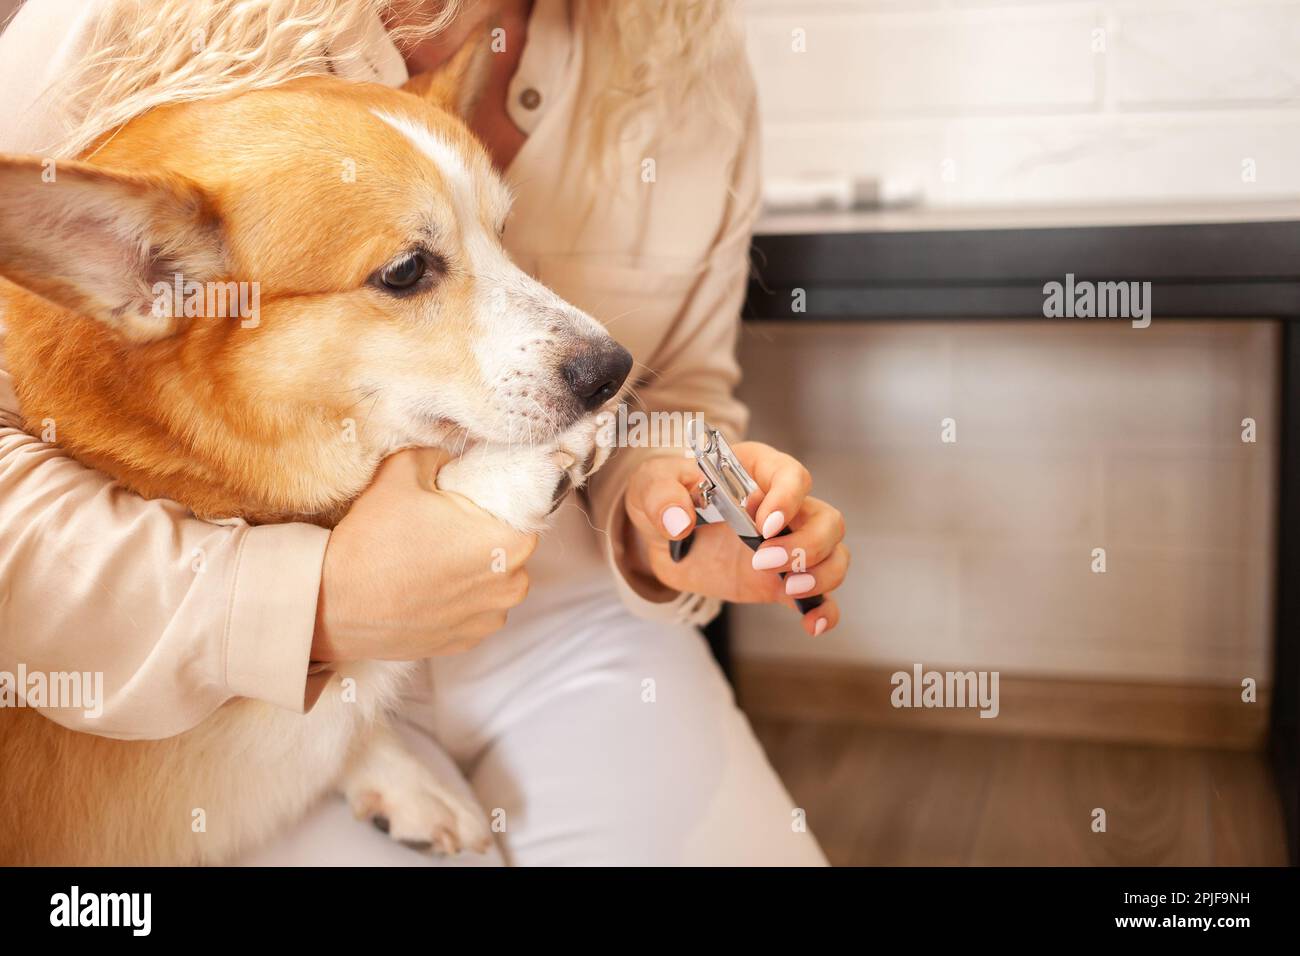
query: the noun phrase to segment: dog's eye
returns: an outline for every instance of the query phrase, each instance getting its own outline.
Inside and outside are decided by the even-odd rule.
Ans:
[[[413,253],[381,269],[377,277],[379,283],[383,288],[396,292],[410,291],[428,272],[428,262],[422,253]]]

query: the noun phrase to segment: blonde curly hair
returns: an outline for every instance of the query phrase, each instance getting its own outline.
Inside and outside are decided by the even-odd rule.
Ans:
[[[362,58],[367,28],[377,16],[395,24],[388,33],[400,50],[440,32],[460,14],[463,0],[105,0],[86,56],[54,91],[69,132],[52,152],[67,157],[82,155],[101,138],[147,110],[169,104],[275,86],[298,77],[325,73]],[[577,23],[588,41],[617,53],[599,60],[612,65],[600,75],[584,75],[583,82],[599,84],[598,109],[592,119],[593,143],[605,143],[639,107],[678,103],[686,94],[696,94],[699,104],[715,104],[713,78],[732,65],[728,58],[743,56],[729,0],[667,0],[659,4],[636,0],[573,0]]]

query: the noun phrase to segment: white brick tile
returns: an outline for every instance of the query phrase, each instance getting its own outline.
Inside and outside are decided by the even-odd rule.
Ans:
[[[1300,2],[1155,2],[1144,0],[1115,5],[1118,25],[1109,62],[1114,101],[1122,107],[1148,110],[1164,107],[1195,108],[1217,103],[1280,104],[1300,105]]]
[[[761,607],[737,606],[736,629],[739,653],[797,656],[806,649],[823,656],[881,660],[910,659],[909,654],[945,655],[956,651],[955,632],[957,621],[957,564],[946,548],[919,542],[899,541],[856,534],[845,541],[853,553],[852,585],[837,592],[843,625],[813,642],[799,629],[797,613],[783,606]]]
[[[961,599],[964,639],[973,657],[987,661],[988,666],[1054,673],[1100,674],[1121,679],[1230,679],[1246,668],[1259,671],[1266,656],[1266,635],[1247,633],[1242,629],[1248,565],[1242,558],[1229,556],[1165,555],[1110,549],[1106,574],[1092,573],[1089,554],[982,549],[966,553],[963,561]]]
[[[1057,320],[996,327],[993,334],[967,340],[956,355],[954,414],[958,421],[960,441],[979,447],[1051,447],[1064,449],[1118,447],[1183,447],[1235,440],[1236,409],[1221,408],[1209,384],[1220,369],[1214,351],[1186,340],[1201,334],[1195,325],[1156,321],[1148,329],[1132,329],[1127,323],[1102,320],[1071,322]]]
[[[1090,48],[1091,30],[1099,23],[1097,8],[1090,3],[1063,6],[925,10],[917,13],[830,11],[818,6],[781,13],[755,9],[748,18],[749,52],[755,66],[765,117],[771,121],[862,120],[870,117],[1090,109],[1098,105],[1100,66]],[[794,30],[806,31],[806,53],[791,49]]]
[[[759,422],[784,421],[798,415],[800,442],[844,449],[882,446],[934,447],[938,441],[940,421],[948,407],[947,333],[937,326],[931,329],[875,326],[871,328],[826,324],[798,324],[779,328],[764,326],[742,340],[741,360],[746,376],[741,390]],[[767,338],[772,345],[765,347],[759,336]]]
[[[828,173],[865,177],[887,177],[916,184],[926,201],[937,205],[1000,204],[1058,204],[1195,200],[1241,201],[1292,198],[1300,194],[1300,117],[1291,110],[1223,111],[1171,114],[1102,114],[1072,117],[967,118],[952,121],[924,120],[838,123],[810,126],[770,123],[763,132],[764,173],[776,178]],[[1248,163],[1253,179],[1243,175]]]
[[[1244,445],[1232,452],[1192,456],[1188,454],[1126,451],[1112,455],[1106,466],[1106,533],[1102,542],[1118,546],[1240,551],[1257,548],[1267,539],[1266,527],[1273,519],[1268,499],[1261,500],[1253,494],[1255,473],[1271,463],[1271,457],[1257,445]]]

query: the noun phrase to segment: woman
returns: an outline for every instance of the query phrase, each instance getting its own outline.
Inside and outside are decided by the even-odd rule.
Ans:
[[[699,476],[677,448],[621,448],[579,501],[568,502],[529,563],[530,598],[455,548],[495,519],[454,508],[416,483],[418,451],[392,456],[338,527],[209,525],[165,502],[137,499],[22,430],[10,384],[1,372],[0,475],[1,667],[57,668],[62,661],[105,673],[107,705],[97,721],[53,711],[48,716],[87,732],[148,739],[184,732],[232,696],[252,696],[298,710],[309,709],[330,677],[328,663],[352,658],[429,659],[404,715],[410,740],[431,760],[454,759],[494,824],[502,859],[512,863],[819,864],[824,858],[771,769],[693,625],[709,620],[722,600],[780,601],[834,590],[848,567],[839,512],[807,494],[810,478],[798,461],[760,444],[740,442],[736,450],[764,490],[755,518],[768,536],[790,523],[795,534],[752,555],[726,528],[701,528],[688,558],[672,563],[667,544],[695,530],[689,491]],[[158,103],[268,86],[309,71],[395,85],[444,61],[465,40],[495,24],[490,74],[471,122],[518,196],[504,241],[517,263],[603,322],[639,361],[638,401],[646,410],[697,412],[735,436],[744,429],[734,348],[758,196],[754,89],[724,4],[498,0],[458,5],[432,0],[395,5],[378,0],[45,0],[25,6],[0,40],[0,85],[13,93],[0,112],[0,150],[77,156],[104,133]],[[328,801],[300,826],[247,862],[417,864],[429,861],[349,819],[340,802]],[[801,620],[809,636],[836,626],[840,612],[832,597]]]

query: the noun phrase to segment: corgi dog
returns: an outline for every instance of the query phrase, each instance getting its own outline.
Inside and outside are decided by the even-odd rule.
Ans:
[[[143,497],[174,499],[204,518],[337,523],[386,455],[409,446],[466,450],[437,474],[437,487],[463,495],[517,529],[538,530],[568,488],[582,484],[609,452],[597,437],[599,412],[616,401],[633,361],[596,320],[564,301],[512,264],[500,243],[511,197],[464,121],[486,74],[486,48],[476,42],[400,90],[319,76],[233,96],[173,104],[137,116],[78,162],[0,156],[0,312],[7,328],[6,354],[25,421],[36,431],[52,419],[59,446]],[[263,843],[333,788],[398,841],[450,853],[486,849],[491,839],[482,811],[408,753],[385,719],[412,664],[377,661],[343,665],[310,712],[301,716],[254,699],[232,699],[191,730],[164,740],[123,740],[73,732],[26,707],[0,708],[0,864],[123,865],[221,864]],[[195,315],[189,290],[216,286],[258,314]],[[337,691],[343,676],[355,682],[355,700]],[[256,295],[233,295],[248,282]]]

